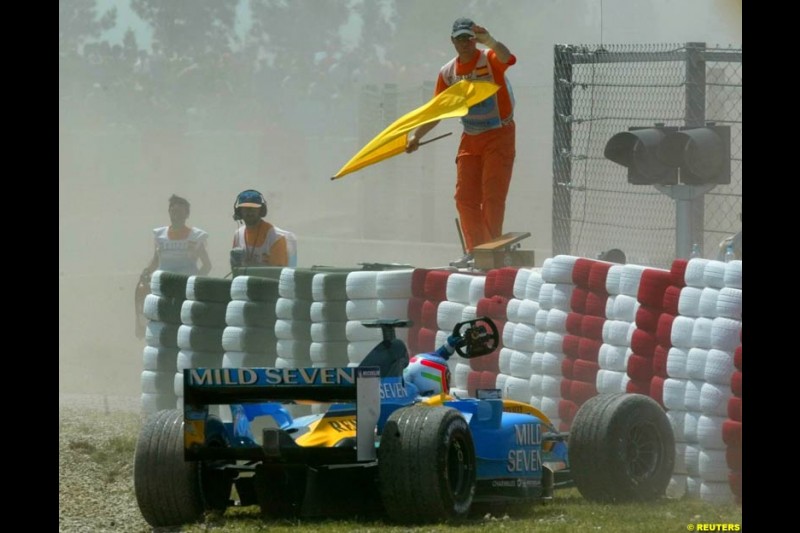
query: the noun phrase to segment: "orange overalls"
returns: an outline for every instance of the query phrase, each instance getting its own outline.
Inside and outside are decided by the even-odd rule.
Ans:
[[[457,57],[441,68],[437,82],[436,95],[460,79],[489,80],[501,86],[496,95],[470,108],[469,114],[461,119],[464,129],[456,158],[457,176],[455,199],[467,251],[471,253],[475,246],[492,240],[502,235],[506,199],[510,184],[515,156],[515,125],[513,121],[513,93],[504,73],[507,68],[515,63],[517,59],[513,55],[507,64],[500,62],[492,50],[480,50],[474,60],[466,64],[461,64]]]

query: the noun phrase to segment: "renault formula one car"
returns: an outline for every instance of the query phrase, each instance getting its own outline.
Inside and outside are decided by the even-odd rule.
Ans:
[[[154,527],[171,526],[198,521],[206,510],[221,510],[234,505],[258,505],[265,516],[374,516],[401,523],[429,523],[461,519],[476,509],[541,502],[553,498],[554,488],[574,484],[585,497],[601,501],[648,500],[663,496],[674,466],[674,442],[671,427],[662,408],[651,398],[634,394],[599,395],[584,404],[574,419],[571,434],[559,432],[544,414],[530,405],[502,398],[499,390],[478,390],[475,398],[457,398],[448,393],[448,372],[436,363],[436,354],[420,354],[411,360],[425,380],[441,383],[441,389],[421,391],[408,377],[409,358],[405,344],[395,337],[395,327],[409,327],[410,321],[382,320],[363,324],[382,328],[384,337],[358,367],[326,368],[197,368],[184,370],[184,409],[160,411],[146,421],[136,445],[134,472],[135,493],[142,516]],[[454,328],[455,351],[464,358],[480,357],[498,349],[499,337],[495,324],[487,317],[460,323]],[[285,407],[285,401],[330,403],[326,412],[293,418]],[[233,422],[225,422],[208,412],[211,405],[230,405]],[[261,428],[260,439],[252,433],[252,422],[266,418],[272,423]]]

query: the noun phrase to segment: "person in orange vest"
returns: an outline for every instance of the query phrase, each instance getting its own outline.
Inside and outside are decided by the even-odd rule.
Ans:
[[[463,131],[456,159],[457,173],[455,200],[465,243],[466,255],[450,265],[465,268],[472,259],[472,251],[475,246],[488,242],[502,235],[505,207],[515,156],[515,124],[513,119],[514,103],[513,91],[505,73],[508,68],[516,63],[516,58],[505,45],[491,36],[487,29],[466,18],[458,18],[452,26],[451,39],[457,55],[439,70],[435,91],[436,95],[462,79],[492,81],[501,87],[496,94],[470,108],[468,114],[460,119]],[[439,123],[435,121],[420,126],[407,138],[406,153],[416,152],[423,137]],[[476,44],[481,44],[487,48],[479,49]]]
[[[237,222],[243,222],[234,234],[231,256],[231,267],[260,266],[289,266],[290,262],[289,247],[289,236],[282,230],[264,219],[268,211],[266,199],[260,192],[250,189],[241,192],[236,198],[233,217]]]

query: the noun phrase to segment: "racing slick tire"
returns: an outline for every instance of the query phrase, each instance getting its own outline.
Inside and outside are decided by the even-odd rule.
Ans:
[[[416,407],[398,409],[388,419],[382,435],[378,455],[380,493],[384,507],[390,519],[400,523],[414,523],[437,522],[461,519],[468,515],[475,492],[477,467],[473,438],[467,422],[457,410],[447,407]]]
[[[590,500],[603,502],[652,501],[664,496],[674,468],[675,452],[674,435],[669,421],[663,408],[653,399],[640,394],[614,393],[595,396],[582,405],[574,418],[569,439],[569,453],[570,469],[575,483],[582,496]]]
[[[154,528],[174,526],[199,521],[206,510],[224,510],[229,504],[232,481],[224,470],[215,469],[210,462],[184,461],[183,412],[175,409],[159,411],[148,418],[139,435],[134,455],[134,486],[137,503],[144,519]],[[206,435],[209,445],[228,446],[222,422],[212,415],[207,421]]]

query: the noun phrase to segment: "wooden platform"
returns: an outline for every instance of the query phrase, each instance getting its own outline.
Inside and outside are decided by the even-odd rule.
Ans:
[[[473,251],[474,261],[474,266],[476,269],[487,270],[509,266],[534,266],[534,252],[529,250],[522,250],[516,249],[520,246],[518,243],[531,235],[529,232],[509,232],[494,240],[474,247]]]

